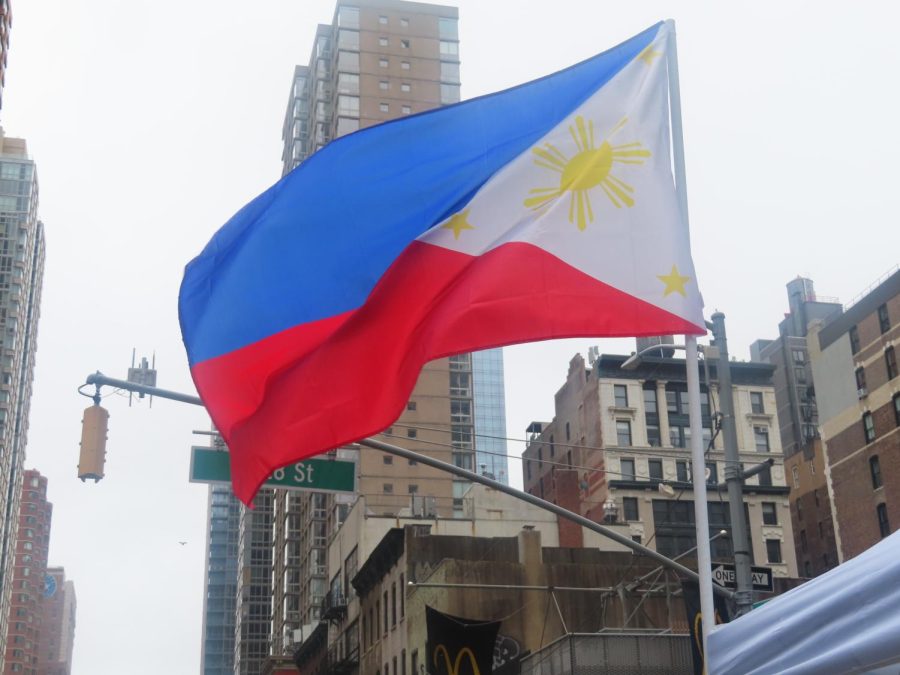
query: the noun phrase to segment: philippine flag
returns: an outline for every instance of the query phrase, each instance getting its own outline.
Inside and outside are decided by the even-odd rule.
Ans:
[[[528,341],[577,336],[631,336],[705,333],[701,300],[690,255],[687,226],[675,194],[670,149],[667,51],[673,28],[663,22],[607,52],[558,73],[509,90],[363,130],[333,141],[236,214],[186,268],[179,299],[182,332],[197,389],[230,450],[234,493],[246,503],[275,469],[384,430],[400,415],[422,367],[429,360],[458,353]]]

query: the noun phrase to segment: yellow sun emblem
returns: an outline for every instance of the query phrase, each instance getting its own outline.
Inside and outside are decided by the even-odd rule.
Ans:
[[[530,189],[529,194],[536,195],[525,199],[524,206],[537,210],[570,191],[569,223],[577,223],[578,230],[585,230],[587,223],[595,221],[589,191],[599,185],[614,206],[621,208],[623,204],[630,207],[635,203],[633,198],[634,188],[611,174],[613,163],[642,164],[651,154],[639,141],[616,146],[611,145],[608,139],[624,127],[628,118],[623,118],[611,131],[598,148],[595,144],[593,122],[578,116],[569,129],[578,152],[570,159],[550,143],[532,149],[535,164],[560,173],[560,181],[558,187]]]

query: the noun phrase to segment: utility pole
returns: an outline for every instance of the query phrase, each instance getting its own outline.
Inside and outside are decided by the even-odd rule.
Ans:
[[[736,576],[736,589],[734,597],[738,617],[753,609],[751,560],[743,499],[743,480],[739,458],[730,367],[725,326],[725,315],[719,311],[712,315],[712,331],[719,354],[718,372],[719,388],[719,403],[722,415],[722,426],[725,455],[725,474],[729,503]]]

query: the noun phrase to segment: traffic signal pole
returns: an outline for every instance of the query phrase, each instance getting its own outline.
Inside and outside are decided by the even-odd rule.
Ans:
[[[747,527],[743,499],[743,480],[738,449],[736,425],[730,367],[725,326],[725,315],[719,311],[712,315],[712,331],[716,346],[719,351],[719,361],[717,366],[719,385],[719,404],[722,415],[722,427],[725,456],[725,475],[729,505],[736,576],[736,590],[734,594],[737,615],[741,616],[751,610],[753,601],[751,560]]]
[[[700,582],[696,572],[644,545],[637,543],[626,536],[550,502],[487,477],[426,455],[370,438],[359,440],[358,444],[412,460],[458,476],[472,482],[481,484],[546,510],[604,536],[651,559],[691,580]],[[92,385],[98,387],[107,386],[158,397],[203,406],[202,400],[198,397],[108,377],[98,372],[88,376],[84,386]],[[733,592],[716,584],[714,592],[726,598],[732,598]]]

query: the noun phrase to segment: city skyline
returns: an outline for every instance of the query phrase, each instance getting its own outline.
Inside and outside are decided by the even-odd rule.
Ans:
[[[133,672],[197,672],[207,490],[187,484],[187,456],[191,430],[209,428],[202,411],[169,402],[134,402],[112,395],[104,404],[111,412],[107,476],[95,486],[74,478],[81,409],[87,404],[73,390],[94,369],[123,377],[133,347],[146,354],[156,351],[161,387],[191,391],[175,317],[175,297],[182,267],[219,224],[279,174],[285,87],[296,63],[304,63],[311,49],[311,27],[332,17],[334,2],[244,4],[196,3],[156,27],[145,19],[154,5],[97,2],[89,10],[66,3],[16,7],[3,100],[3,123],[9,135],[25,137],[41,169],[42,209],[50,241],[28,460],[52,478],[49,499],[56,504],[60,536],[52,542],[51,560],[63,560],[79,584],[79,624],[97,627],[79,634],[73,673],[109,672],[126,661],[134,626],[122,625],[123,590],[142,611],[141,623],[171,645],[170,659],[152,653]],[[898,10],[884,6],[857,12],[826,3],[812,16],[796,7],[780,7],[774,23],[769,8],[747,3],[736,27],[729,9],[704,2],[677,12],[694,254],[708,309],[726,312],[732,353],[745,360],[752,340],[773,334],[786,307],[783,283],[799,274],[816,280],[820,291],[848,302],[896,264],[896,248],[883,245],[856,257],[848,253],[846,228],[873,242],[889,242],[898,205],[889,160],[900,147],[892,122],[900,112],[897,95],[885,89],[883,76],[900,65],[900,54],[889,31]],[[615,18],[589,2],[559,2],[542,12],[522,13],[518,4],[460,2],[463,98],[473,97],[555,71],[627,38],[674,10],[663,2],[618,9]],[[597,342],[588,339],[506,349],[507,436],[522,439],[528,421],[552,417],[553,394],[570,358]],[[845,173],[833,171],[837,129],[854,128],[854,142],[880,151]],[[184,619],[172,620],[159,586],[182,604]],[[603,342],[602,352],[629,353],[632,342]],[[861,125],[853,102],[868,101]],[[510,462],[510,477],[521,480],[520,462]],[[136,505],[132,513],[122,513],[123,502]],[[183,668],[172,669],[171,654]]]

